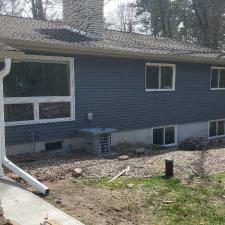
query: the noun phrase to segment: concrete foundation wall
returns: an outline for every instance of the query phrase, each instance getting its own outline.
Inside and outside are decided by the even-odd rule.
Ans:
[[[121,143],[125,143],[125,142],[133,144],[141,143],[142,144],[151,144],[151,128],[147,128],[149,129],[139,129],[126,131],[116,132],[112,134],[112,145],[115,145]]]
[[[58,140],[52,140],[54,141],[49,140],[48,142],[36,142],[34,147],[33,144],[29,143],[30,144],[24,144],[8,146],[7,145],[6,150],[8,155],[14,155],[24,153],[35,153],[43,151],[45,151],[45,144],[48,143],[52,143],[62,141],[62,149],[60,150],[64,151],[68,150],[84,148],[85,144],[85,140],[82,138],[70,138],[72,139]]]
[[[151,144],[152,142],[152,128],[147,128],[149,129],[140,129],[128,131],[118,132],[112,134],[112,145],[114,145],[125,142],[133,144],[141,143],[142,144]],[[201,137],[205,139],[209,138],[208,137],[208,122],[199,122],[201,123],[197,123],[185,124],[177,125],[177,139],[178,143],[179,143],[185,139],[192,137]]]
[[[178,125],[177,127],[178,139],[178,143],[179,143],[185,139],[192,137],[196,137],[196,138],[200,137],[206,139],[208,139],[208,122],[203,122],[199,123],[195,123],[187,124]]]
[[[49,142],[53,142],[62,141],[62,150],[74,150],[84,148],[86,143],[85,139],[81,137],[76,137],[78,138],[73,138],[61,140],[57,140],[45,142],[41,142],[35,143],[35,149],[32,144],[26,144],[7,146],[6,150],[8,155],[30,152],[30,153],[44,151],[45,149],[45,144]],[[112,145],[123,143],[138,144],[152,144],[152,128],[148,128],[146,129],[138,129],[126,131],[121,131],[112,133]],[[201,137],[207,139],[208,137],[208,122],[202,122],[198,123],[185,124],[177,125],[177,137],[178,143],[187,138],[194,137]]]

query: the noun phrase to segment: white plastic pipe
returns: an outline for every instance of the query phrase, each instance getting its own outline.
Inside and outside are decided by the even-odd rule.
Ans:
[[[44,185],[27,173],[13,163],[8,159],[6,155],[5,140],[5,131],[4,110],[4,100],[3,85],[3,81],[4,77],[8,75],[10,71],[11,67],[11,59],[9,58],[4,59],[5,65],[4,69],[0,71],[0,149],[0,176],[4,176],[4,173],[2,165],[6,166],[6,167],[25,180],[39,192],[45,195],[49,193],[49,188]]]

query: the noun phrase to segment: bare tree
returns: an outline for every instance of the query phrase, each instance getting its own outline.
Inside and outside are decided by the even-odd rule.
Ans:
[[[5,14],[15,16],[33,17],[31,18],[46,20],[46,19],[53,20],[57,20],[61,19],[62,15],[61,10],[62,12],[62,0],[0,0],[0,14]]]
[[[61,16],[60,10],[58,10],[62,8],[62,1],[60,0],[24,0],[25,6],[26,4],[26,9],[29,9],[25,12],[28,14],[32,17],[36,19],[40,19],[44,20],[48,19],[53,20],[59,19]]]
[[[44,13],[44,8],[43,1],[41,0],[31,0],[31,7],[33,18],[38,19],[46,19],[46,15]]]
[[[112,28],[114,28],[121,31],[128,32],[134,32],[136,23],[137,23],[136,13],[136,9],[130,4],[128,4],[120,3],[117,8],[116,12],[109,18],[109,21],[107,21],[107,27]]]
[[[0,11],[2,14],[5,10],[5,1],[4,0],[0,0]]]
[[[22,11],[20,7],[20,0],[0,0],[0,13],[3,14],[14,16],[20,16]]]

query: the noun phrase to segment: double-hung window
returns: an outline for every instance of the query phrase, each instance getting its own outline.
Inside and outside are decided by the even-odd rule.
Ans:
[[[152,131],[152,143],[156,145],[167,146],[173,146],[177,144],[177,137],[176,126],[167,126],[169,127],[165,127],[153,128]]]
[[[146,64],[145,79],[145,90],[148,91],[174,91],[175,89],[176,70],[176,66],[173,64],[166,64],[152,63],[148,63]]]
[[[212,67],[211,70],[211,90],[225,90],[225,67]]]
[[[225,120],[217,120],[215,121],[210,121],[209,124],[209,138],[213,138],[225,136]]]
[[[65,57],[31,56],[27,55],[25,60],[20,62],[16,62],[12,64],[11,71],[9,75],[4,78],[4,103],[5,119],[6,125],[14,125],[38,123],[49,122],[66,121],[75,119],[74,78],[74,59]]]

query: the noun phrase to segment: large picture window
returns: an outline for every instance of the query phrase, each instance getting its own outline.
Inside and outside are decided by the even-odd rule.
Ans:
[[[163,64],[149,63],[147,64],[146,65],[146,73],[145,90],[148,91],[174,91],[175,89],[175,75],[176,73],[174,64]]]
[[[225,68],[223,67],[212,67],[211,72],[211,90],[225,90]]]
[[[176,126],[167,126],[169,127],[165,127],[153,128],[152,131],[152,143],[156,145],[167,146],[171,146],[176,145],[177,141],[176,134]]]
[[[32,56],[27,56],[26,60],[22,62],[16,62],[12,64],[11,70],[9,75],[5,77],[3,85],[4,89],[5,115],[5,119],[6,125],[37,123],[71,120],[75,118],[74,111],[75,113],[74,98],[74,63],[72,58],[60,57]]]

